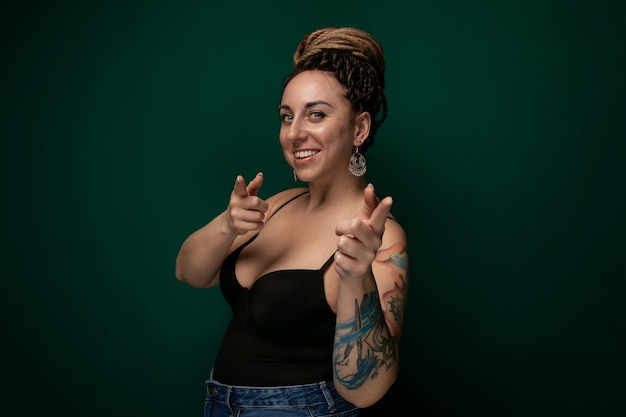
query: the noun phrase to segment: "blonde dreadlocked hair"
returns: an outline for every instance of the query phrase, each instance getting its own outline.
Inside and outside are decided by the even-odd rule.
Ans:
[[[367,111],[371,115],[372,122],[369,135],[359,148],[360,153],[364,153],[373,143],[376,132],[387,116],[387,101],[384,94],[385,80],[384,76],[385,64],[383,49],[377,40],[369,34],[359,29],[348,27],[341,28],[327,27],[315,31],[306,36],[300,43],[293,57],[293,71],[286,79],[283,84],[283,89],[293,77],[304,71],[311,70],[331,71],[340,83],[346,87],[346,98],[350,101],[355,112]]]

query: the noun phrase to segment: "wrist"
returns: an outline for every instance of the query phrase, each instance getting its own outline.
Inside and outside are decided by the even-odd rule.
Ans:
[[[240,234],[235,230],[234,226],[230,220],[226,211],[221,214],[221,220],[219,229],[219,233],[224,236],[235,238]]]

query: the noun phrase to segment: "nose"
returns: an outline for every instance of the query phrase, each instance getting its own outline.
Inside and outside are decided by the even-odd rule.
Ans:
[[[302,139],[306,136],[302,125],[300,121],[295,118],[289,125],[285,127],[286,130],[285,135],[286,139],[290,141],[297,141]]]

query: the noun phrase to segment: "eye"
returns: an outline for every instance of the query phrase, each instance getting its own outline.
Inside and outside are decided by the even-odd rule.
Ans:
[[[288,113],[285,113],[280,115],[280,119],[282,123],[288,123],[292,121],[294,116]]]
[[[312,111],[309,115],[310,118],[313,119],[321,119],[325,118],[326,114],[320,111]]]

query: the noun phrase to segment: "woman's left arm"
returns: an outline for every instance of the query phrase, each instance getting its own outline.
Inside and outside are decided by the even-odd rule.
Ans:
[[[387,197],[379,202],[372,187],[368,186],[364,193],[364,205],[360,216],[341,223],[337,226],[338,250],[335,256],[335,267],[340,277],[337,310],[337,320],[333,353],[334,382],[340,394],[349,401],[361,408],[370,406],[381,398],[396,380],[399,366],[399,348],[408,284],[408,259],[406,235],[401,226],[395,221],[387,218],[391,207],[391,198]]]

